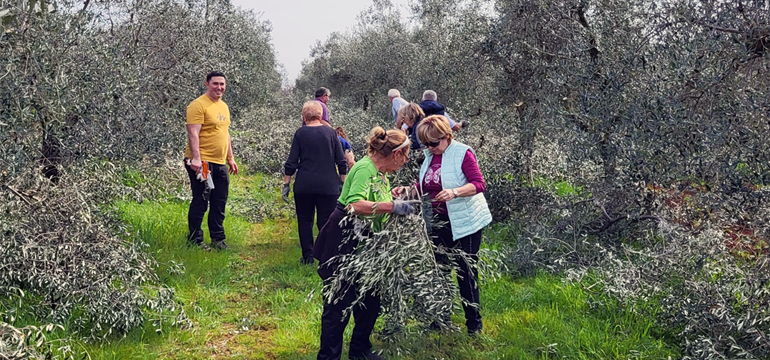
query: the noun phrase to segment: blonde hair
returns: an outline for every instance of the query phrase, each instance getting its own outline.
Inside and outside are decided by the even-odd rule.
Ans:
[[[408,120],[414,124],[418,122],[425,117],[425,114],[421,107],[417,104],[412,102],[407,105],[401,107],[398,111],[398,117],[402,117]]]
[[[371,130],[367,140],[368,145],[367,152],[370,157],[378,153],[383,156],[388,156],[392,154],[393,150],[404,144],[407,140],[406,134],[400,130],[384,130],[381,126],[377,126]]]
[[[430,142],[434,142],[446,137],[450,143],[453,138],[453,134],[446,117],[441,115],[431,115],[422,120],[417,127],[417,132],[418,138],[423,145]]]
[[[321,120],[323,113],[323,109],[319,102],[315,100],[311,100],[304,103],[302,110],[302,116],[307,123],[308,121]]]
[[[400,92],[396,89],[390,89],[388,92],[388,96],[393,98],[400,97]]]

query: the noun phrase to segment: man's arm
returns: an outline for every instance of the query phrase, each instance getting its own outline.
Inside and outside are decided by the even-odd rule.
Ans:
[[[228,133],[228,142],[227,161],[229,168],[229,172],[232,174],[237,175],[238,171],[238,167],[235,161],[234,160],[234,156],[233,154],[231,137]]]
[[[397,110],[394,103],[391,108],[392,111],[391,111],[395,121],[397,125],[396,124],[396,128],[400,128],[399,124],[398,113],[398,108]]]
[[[462,128],[461,124],[460,124],[456,122],[449,116],[448,112],[445,111],[445,116],[447,119],[449,123],[450,128],[455,131],[457,131],[461,129]]]
[[[188,143],[192,154],[191,165],[192,170],[197,172],[202,166],[200,152],[200,145],[199,136],[202,126],[201,124],[187,124]]]

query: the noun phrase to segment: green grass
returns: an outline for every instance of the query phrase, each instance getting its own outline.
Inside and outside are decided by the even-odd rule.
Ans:
[[[83,345],[94,359],[199,359],[222,358],[251,359],[315,359],[320,329],[321,301],[321,284],[314,267],[299,264],[300,255],[295,222],[286,219],[270,220],[255,224],[234,216],[227,216],[225,226],[231,251],[209,252],[188,248],[185,243],[187,203],[146,203],[116,203],[120,216],[135,229],[137,236],[150,245],[149,249],[162,265],[160,273],[164,281],[175,289],[194,325],[193,329],[166,329],[158,335],[149,326],[105,343]],[[678,357],[678,350],[661,340],[650,322],[616,305],[590,306],[589,297],[579,286],[562,283],[558,277],[544,274],[522,279],[508,278],[482,286],[481,292],[484,333],[475,339],[463,333],[430,333],[413,337],[398,345],[381,343],[374,335],[375,349],[385,349],[388,359],[661,359]],[[250,177],[238,176],[233,182],[233,194],[243,194],[241,187],[252,185]],[[167,271],[171,261],[184,264],[186,271],[181,275],[172,275]],[[262,200],[280,202],[280,196],[277,192],[265,195]],[[462,313],[455,313],[453,320],[462,325]],[[349,339],[352,325],[344,338]]]
[[[547,178],[538,177],[533,180],[531,186],[535,187],[539,187],[547,190],[554,191],[557,195],[561,197],[570,195],[575,196],[581,195],[583,192],[583,188],[579,186],[577,187],[574,186],[566,180],[558,180],[560,181],[545,179]]]

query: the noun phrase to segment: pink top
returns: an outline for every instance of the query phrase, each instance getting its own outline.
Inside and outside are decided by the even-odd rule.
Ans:
[[[443,189],[441,183],[441,165],[442,155],[433,155],[431,162],[425,174],[423,181],[423,191],[429,194],[432,200]],[[467,150],[462,162],[461,169],[468,182],[474,185],[477,193],[485,192],[485,182],[478,166],[475,156],[471,150]],[[447,214],[446,202],[433,202],[432,205],[435,213],[442,214]]]

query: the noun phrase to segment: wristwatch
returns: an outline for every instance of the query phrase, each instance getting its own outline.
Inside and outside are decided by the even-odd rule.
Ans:
[[[458,193],[456,189],[452,189],[452,192],[455,198],[459,197],[458,196]]]

